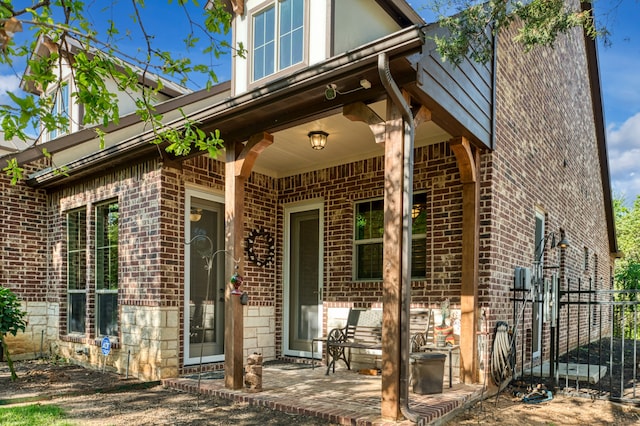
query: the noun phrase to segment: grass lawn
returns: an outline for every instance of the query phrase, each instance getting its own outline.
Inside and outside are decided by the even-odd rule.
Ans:
[[[61,426],[68,426],[74,424],[64,420],[66,416],[64,411],[60,407],[53,405],[47,405],[33,404],[31,405],[12,407],[4,407],[0,408],[0,424],[4,426],[38,426],[42,425]]]

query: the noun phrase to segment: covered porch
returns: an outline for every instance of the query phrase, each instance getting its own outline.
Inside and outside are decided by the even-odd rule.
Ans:
[[[227,261],[225,276],[237,271],[250,281],[260,271],[232,260],[242,258],[247,222],[256,227],[269,222],[272,214],[257,220],[251,196],[253,172],[275,179],[273,207],[277,218],[271,225],[283,258],[277,259],[275,307],[284,314],[275,318],[277,346],[283,356],[311,357],[306,350],[311,340],[328,332],[335,317],[323,311],[354,306],[382,308],[382,384],[376,387],[377,413],[388,419],[399,418],[406,353],[408,311],[411,304],[431,305],[444,297],[452,297],[460,311],[460,334],[461,380],[465,383],[477,383],[477,303],[480,166],[480,153],[491,147],[492,123],[492,70],[467,63],[456,69],[441,64],[423,34],[434,28],[410,28],[287,78],[235,98],[233,102],[194,115],[205,130],[220,129],[225,136],[225,212],[226,250],[233,254]],[[427,246],[412,242],[413,210],[425,212],[413,196],[414,189],[433,199],[450,201],[461,214],[443,222],[447,254],[425,267],[419,285],[412,283],[411,246],[427,251]],[[225,380],[227,389],[241,389],[245,331],[242,305],[227,290],[225,308]],[[379,267],[360,275],[359,264],[352,269],[360,248],[353,248],[353,224],[362,200],[369,203],[367,214],[377,214],[376,228],[365,243],[380,247],[369,263]],[[313,212],[313,236],[294,233],[292,225],[296,212]],[[324,149],[313,151],[306,140],[315,131],[329,136]],[[449,215],[448,211],[441,216],[431,215],[424,242],[436,242],[436,221]],[[313,240],[308,260],[314,265],[299,265],[297,246]],[[434,291],[430,286],[439,267],[443,272],[442,291]],[[343,166],[371,160],[377,164],[369,169]],[[306,334],[295,335],[301,327],[289,328],[291,324],[311,324]],[[298,283],[294,280],[296,271],[310,271]],[[447,185],[457,187],[445,195],[435,193]],[[302,294],[309,298],[294,306],[289,302]],[[419,300],[411,297],[417,288],[426,296]],[[414,165],[414,150],[424,153]],[[442,255],[429,247],[430,259]],[[359,287],[366,296],[360,297],[352,292]],[[311,315],[297,317],[300,311],[312,311]],[[353,181],[361,182],[356,191],[352,190]],[[345,261],[335,264],[335,253]],[[346,172],[332,174],[331,168]]]
[[[336,424],[351,425],[382,425],[389,424],[405,425],[415,424],[408,420],[396,423],[383,420],[381,416],[381,376],[363,375],[340,366],[334,374],[326,375],[323,366],[312,368],[311,364],[277,361],[264,364],[263,371],[263,390],[258,392],[241,389],[229,389],[224,386],[223,371],[203,373],[199,382],[197,374],[163,380],[163,385],[169,388],[205,395],[217,396],[236,401],[269,408],[289,413],[315,416]],[[451,389],[446,382],[443,387],[443,393],[428,395],[410,394],[409,405],[422,419],[420,424],[430,424],[443,422],[453,417],[466,407],[482,398],[482,384],[454,384]]]

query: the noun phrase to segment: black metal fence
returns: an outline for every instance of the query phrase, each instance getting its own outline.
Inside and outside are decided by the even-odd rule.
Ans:
[[[635,283],[631,290],[613,290],[613,285],[607,285],[605,289],[602,282],[596,283],[592,280],[576,280],[560,283],[554,276],[528,288],[513,288],[514,315],[512,332],[514,337],[514,376],[533,386],[540,383],[562,390],[566,393],[622,401],[640,402],[640,384],[637,379],[640,360],[640,289],[640,283]]]

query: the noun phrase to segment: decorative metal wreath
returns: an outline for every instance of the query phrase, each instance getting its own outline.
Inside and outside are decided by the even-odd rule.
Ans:
[[[269,266],[274,263],[275,251],[275,243],[274,239],[269,232],[262,228],[251,230],[251,232],[245,241],[245,248],[247,257],[249,261],[258,266]],[[261,258],[257,256],[254,250],[255,241],[259,238],[264,238],[268,247],[267,253],[265,257]]]

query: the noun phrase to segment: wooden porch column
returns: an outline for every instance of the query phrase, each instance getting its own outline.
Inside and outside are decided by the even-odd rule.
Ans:
[[[273,136],[267,133],[260,133],[251,137],[244,147],[241,143],[230,143],[226,145],[225,184],[225,248],[227,255],[225,265],[225,276],[227,280],[236,272],[242,276],[244,271],[243,252],[245,183],[258,156],[263,150],[273,142]],[[225,387],[229,389],[239,389],[243,387],[243,307],[240,302],[240,296],[230,294],[233,287],[231,283],[227,281],[225,292],[225,325],[224,340],[225,362]]]
[[[350,120],[363,122],[368,124],[374,136],[376,143],[385,143],[384,227],[383,248],[383,291],[382,360],[382,389],[381,414],[384,419],[398,420],[402,418],[400,399],[402,348],[401,334],[403,270],[402,266],[403,206],[404,164],[404,122],[401,112],[389,98],[387,104],[387,121],[383,120],[370,108],[362,102],[358,102],[343,106],[343,115]],[[420,106],[413,119],[415,127],[431,119],[431,113],[425,106]],[[410,103],[409,94],[403,93],[408,103]]]
[[[382,339],[382,387],[381,414],[383,418],[395,420],[402,418],[399,399],[400,391],[400,373],[401,351],[400,336],[401,294],[402,278],[401,274],[402,246],[402,211],[403,189],[403,153],[404,123],[400,112],[392,101],[387,99],[387,108],[384,175],[384,225],[383,248],[383,290],[382,294],[383,310]]]
[[[463,137],[453,138],[449,143],[457,159],[463,189],[463,217],[462,250],[461,305],[461,340],[460,344],[461,368],[461,380],[465,383],[472,383],[477,382],[477,373],[478,357],[477,348],[478,274],[479,252],[479,190],[480,186],[478,174],[479,168],[479,150],[473,148],[468,140]]]

